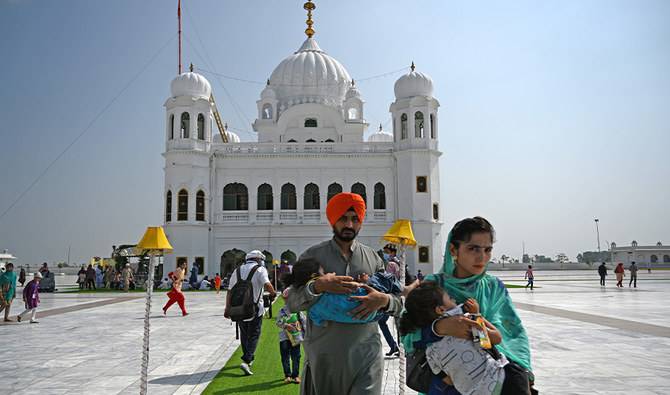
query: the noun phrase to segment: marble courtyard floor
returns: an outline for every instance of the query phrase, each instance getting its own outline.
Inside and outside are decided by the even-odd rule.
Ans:
[[[651,274],[640,273],[637,289],[630,288],[616,289],[612,275],[605,288],[600,287],[594,271],[536,271],[536,290],[509,289],[530,337],[538,389],[544,394],[670,394],[670,271],[657,271]],[[25,394],[70,394],[81,393],[112,394],[138,394],[144,307],[143,294],[77,294],[41,294],[40,324],[18,323],[0,324],[0,393]],[[182,319],[175,304],[166,318],[159,311],[166,299],[163,293],[155,294],[153,305],[149,378],[149,394],[199,394],[223,366],[239,344],[235,339],[234,325],[223,317],[224,293],[187,293],[187,305],[190,315]],[[397,394],[398,359],[386,360],[384,375],[384,394]],[[522,272],[492,272],[509,284],[524,285]],[[13,315],[19,312],[20,302],[12,307]]]

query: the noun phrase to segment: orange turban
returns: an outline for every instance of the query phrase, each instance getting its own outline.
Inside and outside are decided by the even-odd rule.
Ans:
[[[364,220],[366,208],[365,202],[359,194],[351,193],[339,193],[331,198],[327,205],[326,214],[331,226],[335,224],[346,212],[353,208],[357,215],[360,222]]]

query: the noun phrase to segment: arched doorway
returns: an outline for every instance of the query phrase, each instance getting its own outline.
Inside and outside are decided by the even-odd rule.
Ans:
[[[220,271],[222,278],[228,277],[236,268],[244,263],[246,252],[235,248],[224,252],[221,257],[220,267]]]

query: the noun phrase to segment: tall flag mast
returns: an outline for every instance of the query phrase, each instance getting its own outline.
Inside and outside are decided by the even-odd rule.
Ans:
[[[181,0],[178,0],[178,8],[177,12],[178,18],[178,74],[179,76],[182,72],[182,61],[181,63],[182,55],[182,41],[181,36],[182,32],[181,25]]]

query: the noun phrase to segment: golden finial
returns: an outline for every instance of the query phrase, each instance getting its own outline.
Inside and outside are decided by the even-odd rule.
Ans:
[[[412,60],[411,67],[411,71],[414,71],[416,67],[413,61]]]
[[[194,67],[193,63],[190,63],[189,69],[191,73],[192,72],[194,71]]]
[[[308,18],[306,22],[307,26],[307,28],[305,31],[306,35],[310,38],[314,35],[315,31],[312,27],[314,23],[312,20],[312,12],[316,7],[314,3],[310,0],[308,0],[304,5],[303,9],[307,10],[307,16]]]

